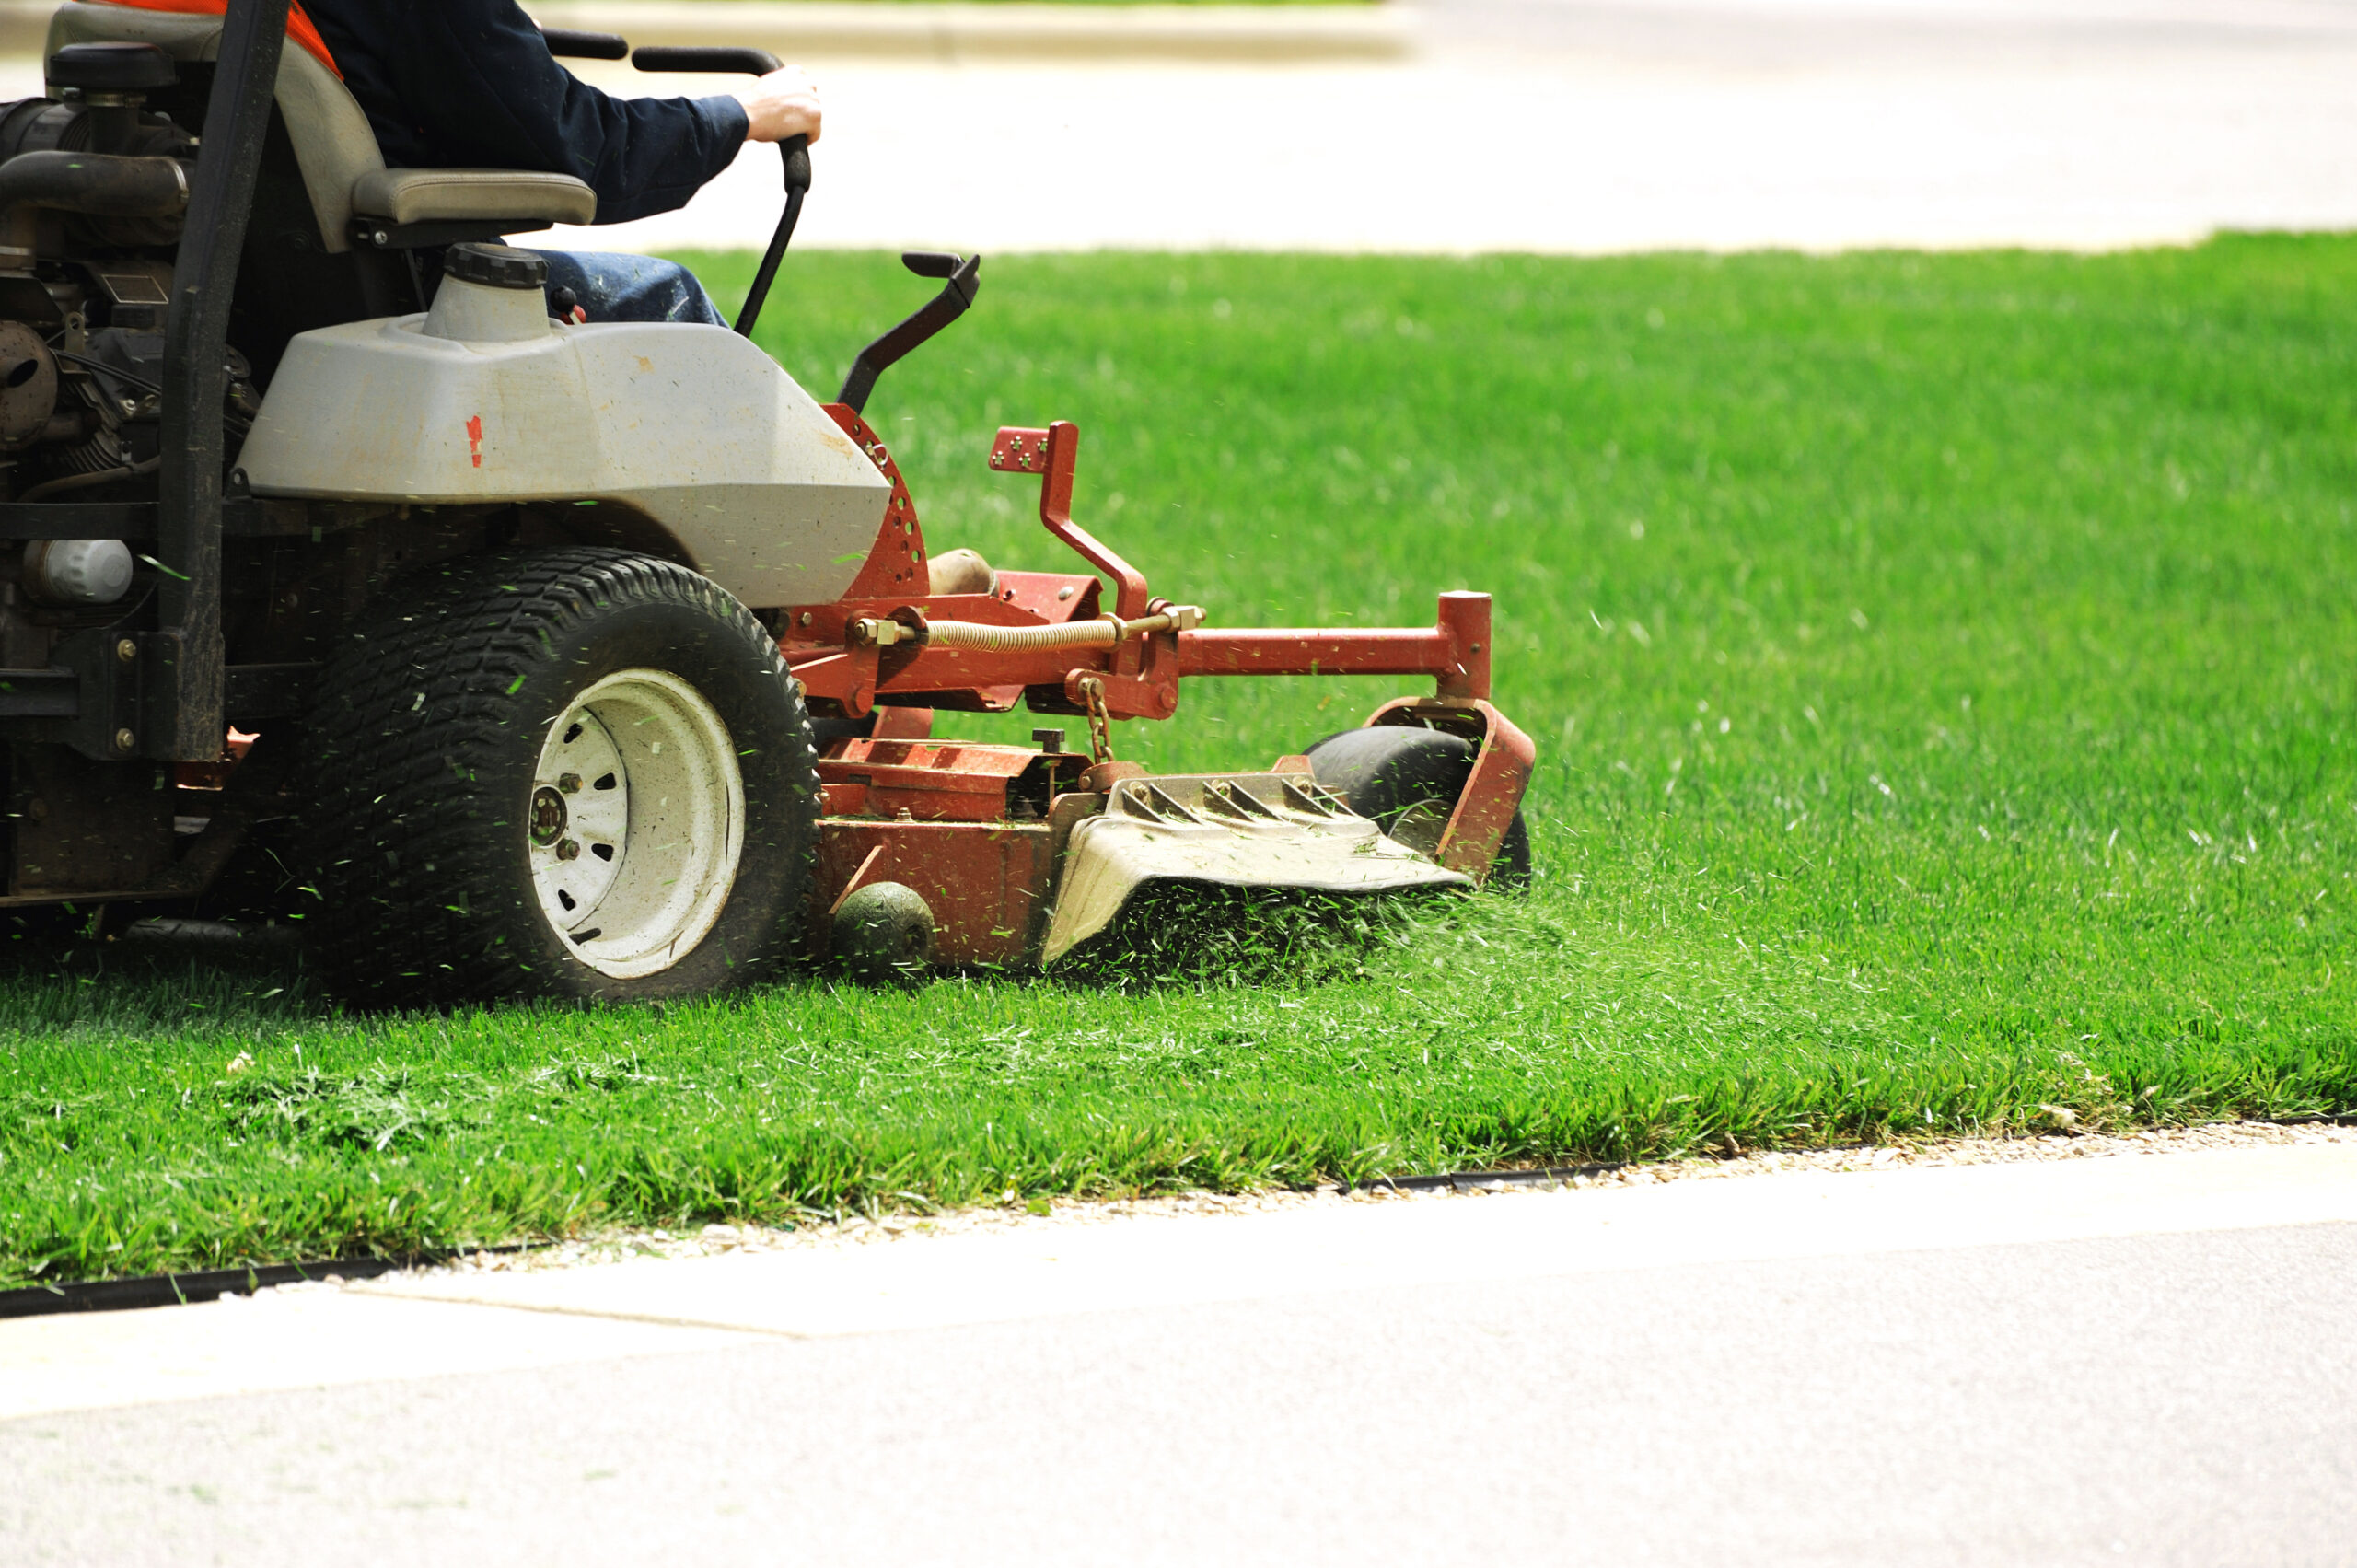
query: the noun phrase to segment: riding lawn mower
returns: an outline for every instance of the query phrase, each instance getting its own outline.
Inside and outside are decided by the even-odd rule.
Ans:
[[[286,0],[229,0],[224,15],[70,2],[51,25],[45,98],[0,106],[0,735],[6,783],[6,905],[185,906],[266,859],[297,888],[303,942],[331,987],[359,1005],[434,1005],[517,995],[614,1000],[697,995],[772,976],[799,954],[902,976],[936,965],[1055,965],[1102,935],[1142,889],[1174,884],[1371,895],[1527,874],[1520,807],[1533,747],[1490,703],[1490,598],[1448,592],[1429,629],[1230,630],[1167,598],[1071,516],[1080,433],[1067,422],[998,431],[988,466],[1037,482],[1042,528],[1079,559],[1068,571],[998,570],[970,551],[933,552],[894,459],[863,413],[880,375],[975,302],[979,258],[913,252],[903,261],[942,291],[865,348],[833,401],[816,401],[750,341],[811,180],[807,146],[784,145],[784,209],[736,327],[589,321],[510,238],[594,216],[590,189],[556,173],[386,168],[364,114],[320,52],[288,38]],[[1357,673],[1432,678],[1435,694],[1386,703],[1363,726],[1250,772],[1158,777],[1114,755],[1118,722],[1173,717],[1187,676]],[[550,32],[552,48],[667,72],[774,69],[761,51],[639,48],[601,35]],[[1018,704],[1082,726],[1038,728],[1028,748],[934,738],[936,712],[1006,713]]]

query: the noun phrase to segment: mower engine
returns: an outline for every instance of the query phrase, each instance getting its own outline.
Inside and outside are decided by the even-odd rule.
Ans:
[[[151,500],[159,462],[162,376],[174,250],[180,238],[196,141],[167,114],[147,109],[149,95],[178,84],[173,63],[158,51],[135,45],[82,44],[62,49],[49,63],[53,96],[0,104],[0,481],[8,502]],[[52,644],[131,594],[137,577],[132,551],[118,539],[0,540],[17,560],[0,563],[0,665],[46,666]],[[240,430],[260,407],[243,356],[230,353],[225,417]]]

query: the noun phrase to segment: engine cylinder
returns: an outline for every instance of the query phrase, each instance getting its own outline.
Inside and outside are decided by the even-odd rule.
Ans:
[[[0,320],[0,448],[15,450],[40,441],[56,409],[58,391],[57,364],[38,332],[22,321]]]

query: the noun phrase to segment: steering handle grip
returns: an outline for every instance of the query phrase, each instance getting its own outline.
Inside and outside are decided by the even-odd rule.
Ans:
[[[541,37],[552,55],[561,58],[583,58],[615,61],[625,59],[630,54],[630,47],[625,39],[618,35],[560,28],[544,28]]]
[[[633,51],[630,58],[634,68],[647,72],[765,75],[782,68],[784,62],[767,51],[744,47],[641,46]]]
[[[779,145],[783,160],[784,187],[790,193],[807,192],[810,186],[812,175],[807,135],[798,134],[783,140]]]
[[[807,136],[796,134],[779,142],[786,200],[784,209],[759,267],[734,329],[740,334],[749,337],[795,229],[812,176]]]

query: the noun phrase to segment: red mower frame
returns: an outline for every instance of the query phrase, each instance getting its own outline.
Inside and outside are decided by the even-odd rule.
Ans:
[[[1531,775],[1534,743],[1491,703],[1492,598],[1480,592],[1443,592],[1432,628],[1209,629],[1202,610],[1152,597],[1144,575],[1071,518],[1080,431],[1070,422],[999,430],[988,456],[993,470],[1039,476],[1041,525],[1094,570],[1067,574],[999,571],[992,592],[933,595],[924,532],[891,452],[856,410],[838,401],[825,410],[893,485],[884,521],[864,563],[842,598],[779,610],[772,630],[816,715],[875,721],[871,735],[831,739],[818,761],[825,798],[813,908],[815,928],[857,888],[889,880],[917,891],[933,913],[935,961],[950,964],[1026,963],[1039,956],[1065,840],[1120,781],[1146,776],[1140,765],[1112,760],[1111,721],[1173,716],[1184,676],[1387,674],[1434,679],[1434,695],[1387,702],[1366,725],[1429,727],[1461,735],[1476,748],[1469,778],[1436,836],[1412,846],[1478,882],[1487,877]],[[935,711],[1008,713],[1020,702],[1038,713],[1085,717],[1091,738],[1087,754],[1063,752],[1056,731],[1037,732],[1042,749],[931,739]],[[1270,772],[1309,775],[1306,756],[1277,758]],[[1109,610],[1098,573],[1113,586]]]

